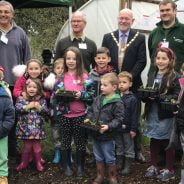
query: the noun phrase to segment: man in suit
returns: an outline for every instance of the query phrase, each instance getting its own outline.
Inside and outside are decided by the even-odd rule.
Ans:
[[[142,85],[141,73],[144,69],[146,65],[146,49],[145,36],[134,30],[131,27],[134,21],[133,14],[132,10],[128,9],[123,9],[119,12],[118,19],[118,29],[113,32],[105,34],[103,38],[102,45],[103,47],[107,47],[110,50],[111,62],[110,64],[113,66],[117,73],[119,73],[122,71],[126,71],[130,72],[133,76],[133,85],[131,90],[136,94],[137,93],[137,89]],[[141,151],[140,137],[141,136],[136,136],[135,146],[135,150],[136,158],[140,161],[145,161],[145,159],[142,154]],[[121,163],[121,157],[122,153],[120,148],[121,146],[116,144],[117,146],[117,158],[119,163]],[[117,144],[119,138],[116,138]],[[125,42],[125,44],[123,43],[121,42]],[[139,131],[138,134],[139,135]]]

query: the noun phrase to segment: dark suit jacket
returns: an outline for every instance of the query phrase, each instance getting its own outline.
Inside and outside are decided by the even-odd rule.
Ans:
[[[136,92],[138,88],[142,85],[141,74],[141,73],[145,67],[146,63],[146,49],[145,36],[141,34],[139,34],[137,38],[135,40],[126,50],[121,71],[126,71],[130,72],[133,76],[133,86],[132,88],[133,92]],[[113,39],[110,32],[109,34],[105,34],[103,39],[102,44],[103,47],[107,47],[110,51],[111,59],[111,64],[117,72],[118,73],[119,73],[118,68],[118,54],[119,50],[117,45],[115,41]],[[130,30],[128,38],[127,43],[133,38],[136,33],[137,32],[131,29]],[[117,41],[119,40],[119,34],[118,30],[117,30],[113,32],[115,37],[116,37]]]

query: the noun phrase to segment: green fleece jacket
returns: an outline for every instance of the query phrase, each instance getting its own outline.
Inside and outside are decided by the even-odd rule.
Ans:
[[[165,29],[164,30],[162,21],[161,20],[158,24],[157,22],[157,28],[156,28],[150,33],[148,41],[149,55],[150,53],[151,62],[150,71],[153,71],[154,66],[153,64],[154,62],[155,52],[157,48],[159,43],[163,41],[163,39],[166,39],[167,42],[169,42],[169,48],[171,48],[174,52],[177,58],[176,59],[175,70],[178,72],[180,72],[180,68],[182,64],[183,62],[184,64],[184,24],[180,23],[177,18],[174,26],[169,29]]]

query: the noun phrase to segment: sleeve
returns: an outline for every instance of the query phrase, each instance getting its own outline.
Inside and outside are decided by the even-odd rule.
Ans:
[[[28,113],[29,111],[29,109],[27,109],[27,105],[25,99],[22,98],[24,97],[19,97],[17,100],[16,104],[15,105],[15,109],[17,113]]]
[[[140,39],[139,37],[140,41],[138,42],[140,42],[138,47],[137,54],[136,62],[131,72],[134,78],[135,78],[141,74],[141,73],[144,69],[146,65],[147,58],[146,57],[146,45],[145,36],[143,35],[139,35]]]
[[[122,101],[118,101],[120,102],[117,102],[113,109],[114,117],[114,119],[108,124],[109,126],[109,130],[116,129],[120,127],[123,123],[124,117],[124,111],[125,113],[124,105]]]
[[[58,59],[59,58],[63,57],[63,54],[65,53],[62,52],[61,45],[62,40],[59,40],[56,46],[56,50],[54,60]]]
[[[26,64],[27,62],[31,57],[31,52],[29,44],[28,38],[25,32],[24,33],[22,46],[22,50],[23,56],[22,61],[23,63],[21,64]]]
[[[48,114],[49,116],[49,110],[47,106],[47,103],[45,99],[41,99],[40,102],[41,108],[39,112],[42,114],[47,116]]]
[[[20,77],[16,80],[13,91],[13,96],[17,98],[20,96],[21,96],[21,95],[23,91],[26,80],[24,81],[22,77]]]
[[[9,132],[13,126],[15,122],[15,110],[13,106],[13,104],[11,100],[11,98],[10,100],[9,98],[5,100],[3,106],[4,107],[3,112],[3,117],[0,123],[0,139],[7,136]]]

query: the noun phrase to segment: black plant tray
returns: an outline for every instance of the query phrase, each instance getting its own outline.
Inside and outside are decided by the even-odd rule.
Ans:
[[[75,100],[76,95],[74,94],[77,92],[73,91],[58,91],[60,92],[56,93],[56,99],[61,100],[67,101],[71,101]]]
[[[158,90],[150,89],[140,89],[142,88],[138,89],[138,96],[141,98],[146,98],[150,97],[151,98],[155,98],[159,96],[159,91]]]
[[[174,112],[178,111],[178,104],[176,103],[167,102],[163,101],[164,102],[160,102],[161,106],[161,109],[164,111]]]
[[[80,123],[81,127],[85,128],[90,130],[99,132],[100,128],[100,125],[95,124],[95,123],[90,120],[86,119],[87,120],[83,120],[85,121]]]

